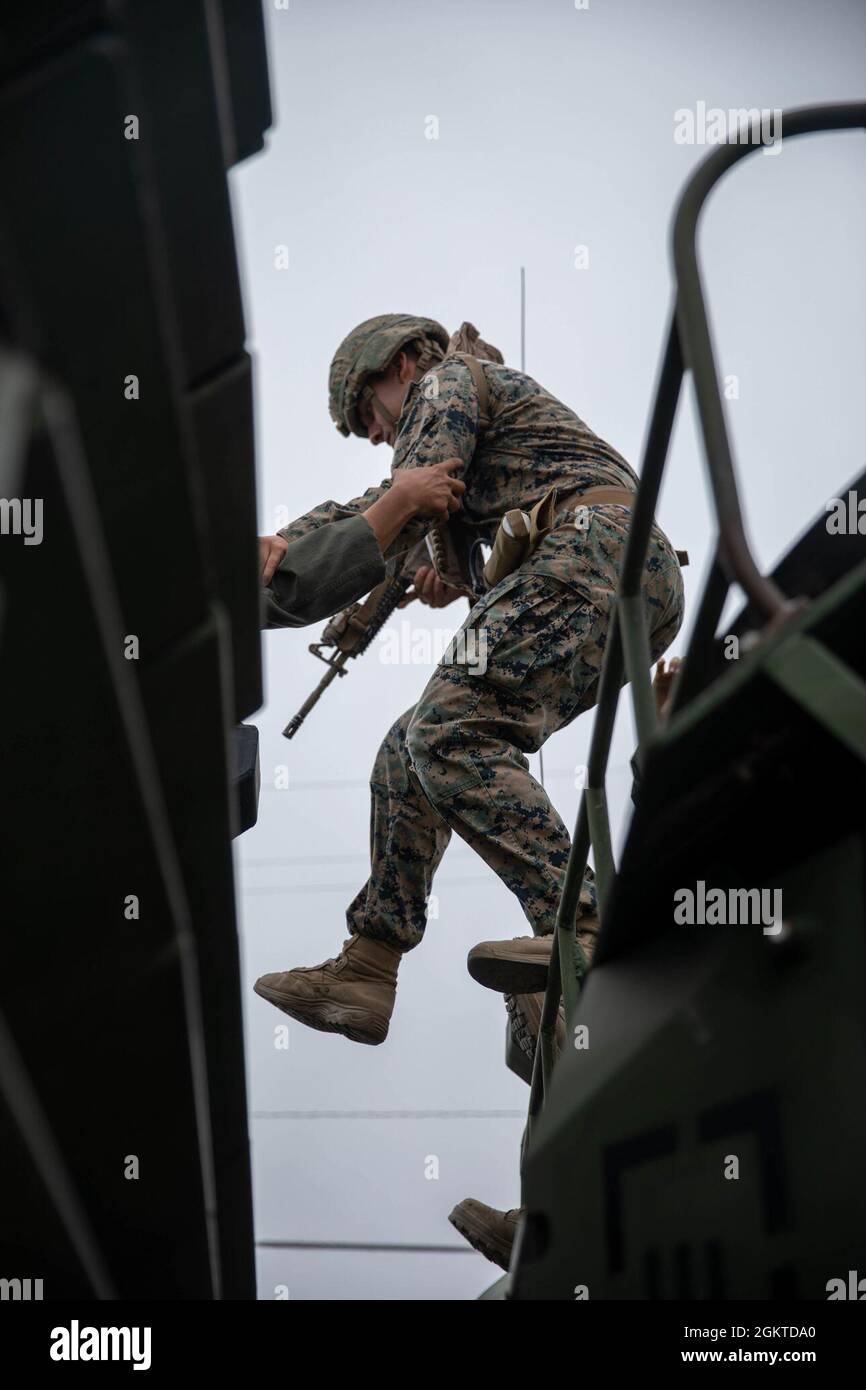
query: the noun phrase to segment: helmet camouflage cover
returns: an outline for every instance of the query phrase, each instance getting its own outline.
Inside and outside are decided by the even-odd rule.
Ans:
[[[329,376],[329,407],[331,416],[341,433],[346,436],[351,432],[366,438],[368,433],[360,418],[358,410],[362,390],[367,377],[385,369],[397,352],[415,340],[426,340],[445,351],[449,342],[449,335],[442,325],[432,319],[402,314],[385,314],[366,320],[352,330],[337,349],[331,364]]]

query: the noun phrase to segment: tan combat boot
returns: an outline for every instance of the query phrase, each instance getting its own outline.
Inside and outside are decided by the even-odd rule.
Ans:
[[[509,1016],[511,1038],[532,1065],[534,1061],[540,1027],[544,998],[544,993],[506,994],[504,1000]],[[597,918],[587,917],[580,919],[578,939],[591,966],[597,940],[598,927]],[[555,1024],[554,1061],[558,1059],[565,1045],[566,1036],[564,1006],[560,1003]],[[537,938],[544,941],[549,938]]]
[[[515,938],[509,941],[491,941],[481,943],[472,948],[467,959],[467,967],[470,974],[479,984],[504,994],[522,995],[543,992],[547,984],[548,969],[555,932],[541,936]],[[590,962],[594,953],[599,927],[598,917],[584,916],[579,919],[577,938]]]
[[[514,1043],[528,1060],[530,1077],[538,1040],[544,997],[541,993],[519,995],[505,994],[504,1001],[508,1012],[511,1037]],[[564,1048],[566,1039],[564,1006],[560,1004],[557,1014],[554,1039],[554,1061],[558,1060]]]
[[[340,955],[318,966],[262,975],[254,986],[255,992],[293,1018],[315,1029],[339,1033],[356,1042],[377,1045],[385,1040],[394,1006],[397,971],[402,952],[382,941],[355,935],[344,942]]]
[[[470,1245],[504,1270],[508,1270],[514,1241],[523,1209],[514,1209],[504,1212],[494,1209],[475,1199],[468,1198],[457,1204],[450,1214],[448,1219]]]

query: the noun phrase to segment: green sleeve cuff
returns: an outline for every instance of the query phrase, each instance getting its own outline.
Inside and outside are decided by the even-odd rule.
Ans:
[[[364,596],[385,578],[385,564],[373,531],[361,514],[324,525],[305,537],[290,544],[268,587],[262,590],[262,626],[267,628],[288,626],[299,627],[326,619]]]

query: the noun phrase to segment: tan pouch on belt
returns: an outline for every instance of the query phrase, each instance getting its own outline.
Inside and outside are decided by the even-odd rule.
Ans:
[[[527,513],[517,509],[510,510],[503,516],[493,544],[493,548],[483,571],[485,581],[490,588],[518,568],[534,551],[551,529],[556,509],[557,488],[553,488]]]
[[[529,554],[533,553],[537,547],[551,530],[557,507],[558,489],[554,487],[532,508],[529,514],[531,524]]]
[[[512,509],[504,514],[500,523],[489,558],[485,564],[483,572],[485,581],[490,589],[521,565],[529,552],[531,535],[531,516],[519,509]]]

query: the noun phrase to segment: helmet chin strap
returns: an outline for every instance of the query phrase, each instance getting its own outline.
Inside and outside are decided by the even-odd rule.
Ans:
[[[385,425],[392,429],[396,432],[397,423],[397,419],[390,410],[371,388],[371,407]]]
[[[399,417],[394,415],[369,384],[363,388],[362,396],[370,405],[371,409],[377,414],[382,422],[396,433],[397,431]],[[423,374],[416,365],[412,379],[417,382]]]

